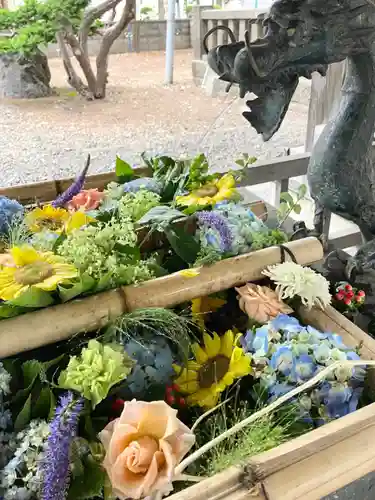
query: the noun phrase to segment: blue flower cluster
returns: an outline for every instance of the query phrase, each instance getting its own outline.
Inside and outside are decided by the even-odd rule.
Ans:
[[[160,195],[162,191],[162,185],[153,178],[144,177],[142,178],[138,178],[123,184],[123,193],[130,193],[128,192],[134,193],[138,192],[142,188]]]
[[[170,384],[174,375],[174,371],[172,365],[174,361],[174,357],[172,351],[166,338],[159,335],[149,336],[144,336],[139,339],[131,339],[124,344],[125,351],[136,363],[131,374],[127,378],[127,386],[133,397],[147,401],[149,398],[149,391],[157,386],[162,387],[164,391],[166,385]]]
[[[265,224],[259,219],[255,215],[250,209],[243,205],[225,201],[216,204],[213,211],[209,212],[204,211],[197,214],[199,225],[199,237],[203,248],[211,247],[221,253],[228,253],[236,255],[248,252],[251,248],[254,233],[268,233],[269,230]]]
[[[4,196],[0,196],[0,234],[7,234],[9,230],[9,226],[10,226],[15,217],[20,216],[24,213],[24,207],[16,201],[8,198]]]
[[[358,354],[344,344],[340,336],[333,333],[323,333],[310,326],[302,326],[297,319],[284,314],[280,315],[258,329],[248,331],[242,341],[245,350],[252,353],[257,373],[262,388],[267,390],[270,401],[278,398],[311,378],[327,366],[337,361],[344,360],[360,360]],[[365,371],[362,367],[351,368],[343,367],[337,369],[320,384],[294,401],[298,404],[301,418],[306,422],[318,426],[332,419],[341,417],[356,410],[363,390]]]

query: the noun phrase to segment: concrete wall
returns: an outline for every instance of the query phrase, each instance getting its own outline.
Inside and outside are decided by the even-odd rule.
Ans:
[[[114,54],[118,53],[165,50],[166,28],[166,21],[154,20],[150,21],[135,21],[130,24],[128,28],[115,42],[112,47],[110,52]],[[189,20],[176,20],[175,29],[175,49],[186,49],[191,47],[190,28],[190,24]],[[88,45],[89,55],[96,56],[98,53],[101,41],[101,36],[95,36],[90,39]],[[59,56],[57,44],[50,44],[46,50],[47,56],[51,58]]]

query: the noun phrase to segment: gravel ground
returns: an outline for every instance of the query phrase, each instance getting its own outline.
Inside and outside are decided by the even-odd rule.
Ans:
[[[245,104],[230,94],[212,98],[193,84],[191,70],[191,51],[177,51],[175,59],[175,83],[171,86],[164,86],[164,56],[163,52],[113,55],[110,59],[110,76],[107,100],[87,103],[67,89],[60,59],[51,59],[52,84],[56,87],[57,95],[46,99],[18,101],[0,101],[0,110],[2,121],[0,140],[1,185],[6,186],[74,175],[81,167],[87,154],[91,152],[92,160],[91,173],[108,170],[116,154],[133,163],[145,149],[151,153],[192,154],[205,150],[215,166],[227,166],[243,151],[261,158],[274,157],[283,153],[286,147],[294,147],[303,144],[307,118],[308,88],[303,89],[292,104],[282,128],[270,142],[265,144],[240,114]]]

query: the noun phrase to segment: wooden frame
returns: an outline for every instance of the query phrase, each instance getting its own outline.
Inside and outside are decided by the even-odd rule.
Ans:
[[[250,281],[262,279],[262,272],[267,266],[280,262],[282,257],[279,247],[270,247],[258,251],[223,260],[211,266],[200,268],[197,277],[186,277],[179,272],[136,285],[126,286],[35,311],[0,321],[0,359],[27,350],[66,339],[80,332],[94,331],[104,326],[110,321],[126,312],[145,307],[170,307],[195,298],[211,294]],[[323,256],[322,244],[315,238],[307,238],[302,240],[291,241],[285,245],[293,252],[298,263],[304,265],[319,261]]]
[[[319,500],[358,479],[375,470],[375,449],[372,445],[375,428],[375,403],[374,403],[266,452],[251,458],[248,463],[238,467],[233,467],[225,471],[171,496],[169,500]],[[302,319],[315,327],[325,331],[329,330],[339,334],[347,345],[354,347],[363,342],[362,353],[363,360],[375,360],[375,341],[334,309],[330,306],[324,311],[314,309],[309,311],[302,307],[299,312]]]

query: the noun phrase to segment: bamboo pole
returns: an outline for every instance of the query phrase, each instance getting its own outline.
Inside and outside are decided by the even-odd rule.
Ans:
[[[262,278],[262,271],[269,265],[281,262],[280,247],[271,247],[222,261],[210,266],[200,268],[197,277],[186,278],[179,272],[137,285],[123,287],[33,312],[13,318],[2,320],[0,324],[0,359],[21,352],[66,339],[78,333],[96,330],[123,314],[140,308],[153,307],[171,307],[189,300],[224,290],[249,281],[255,281]],[[304,265],[319,261],[323,258],[323,248],[316,238],[311,237],[284,244],[294,253],[298,263]]]

